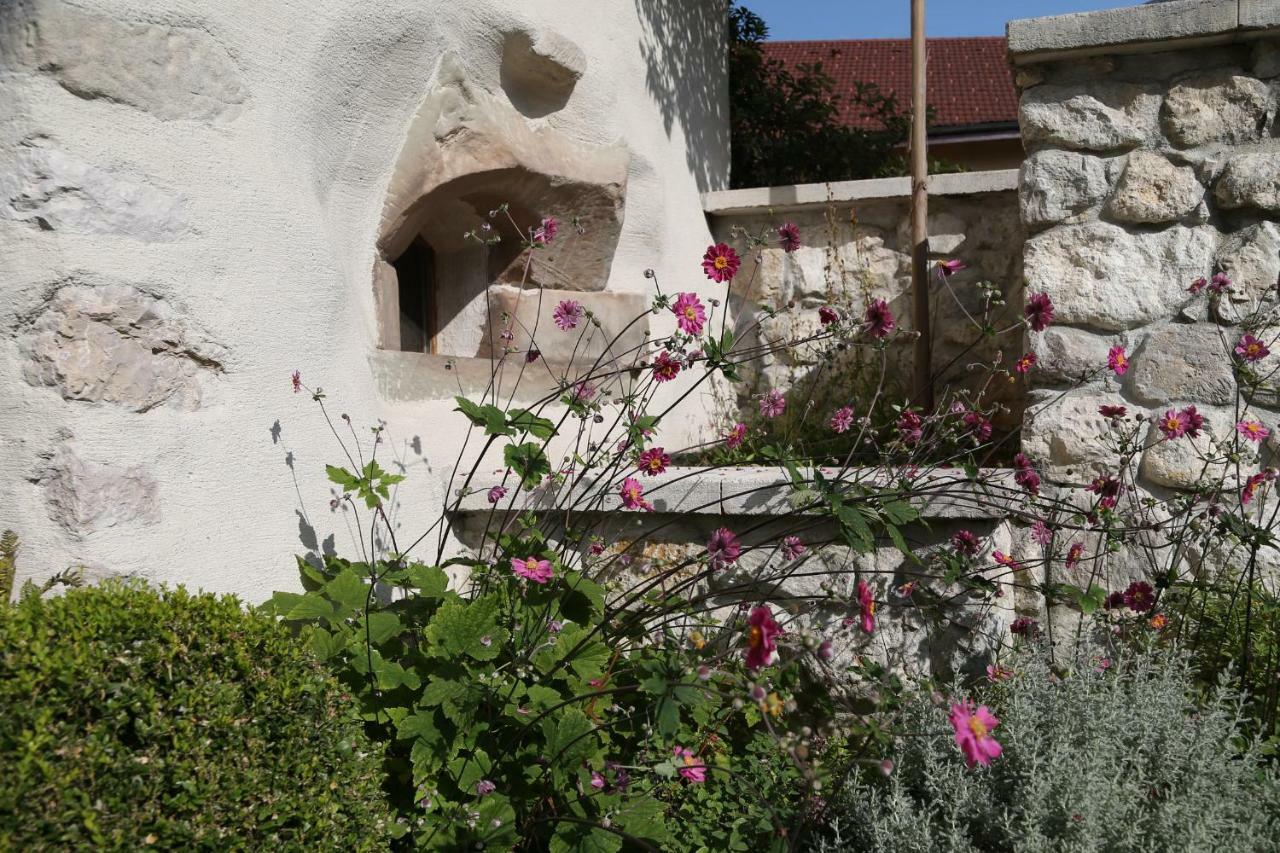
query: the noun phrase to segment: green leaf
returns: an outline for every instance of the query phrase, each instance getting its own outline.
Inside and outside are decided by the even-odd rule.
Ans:
[[[369,639],[375,645],[381,645],[394,636],[402,632],[404,627],[397,613],[383,610],[369,613],[367,619]]]
[[[549,849],[550,853],[616,853],[622,848],[622,838],[617,834],[595,826],[563,821],[557,826],[556,832],[550,840]]]
[[[885,528],[890,538],[899,551],[911,560],[916,563],[920,562],[916,554],[912,552],[898,527],[892,524],[886,524]]]
[[[360,485],[360,479],[345,469],[336,467],[331,465],[326,465],[326,471],[329,479],[340,486],[346,491],[357,491]]]
[[[407,716],[397,724],[397,738],[403,740],[415,738],[419,738],[431,744],[437,744],[443,741],[443,736],[438,727],[434,710],[422,709],[411,715]]]
[[[520,477],[525,487],[532,487],[538,484],[550,471],[550,463],[540,445],[533,443],[525,443],[520,445],[510,444],[504,448],[504,461],[507,466]]]
[[[870,553],[874,547],[874,537],[870,528],[862,514],[856,507],[849,505],[841,505],[837,511],[837,516],[841,524],[841,531],[849,545],[861,553]]]
[[[330,619],[334,617],[336,612],[335,604],[324,591],[306,593],[283,617],[288,621],[313,621],[319,619]]]
[[[311,631],[307,639],[309,648],[316,657],[322,660],[331,659],[346,647],[345,638],[315,626]]]
[[[658,701],[655,712],[655,724],[660,735],[667,737],[674,734],[678,728],[680,718],[678,701],[674,695],[668,694]]]
[[[421,564],[413,564],[409,569],[406,580],[407,585],[417,590],[420,596],[435,598],[442,597],[447,590],[449,581],[447,573],[437,566],[428,566]]]
[[[664,820],[665,810],[664,805],[652,796],[637,796],[626,801],[613,817],[614,822],[629,835],[651,841],[664,846],[671,839],[670,832]]]
[[[544,732],[547,739],[547,757],[553,764],[565,767],[575,767],[593,753],[596,748],[596,739],[594,735],[594,726],[582,711],[574,707],[567,707],[544,723]]]
[[[363,610],[368,601],[370,585],[349,566],[323,587],[323,594],[334,603],[337,618],[344,618]]]
[[[552,421],[535,415],[524,409],[512,409],[508,421],[513,430],[519,433],[528,433],[539,439],[546,441],[558,433]]]
[[[506,630],[497,626],[496,622],[499,609],[499,599],[493,595],[467,601],[459,599],[445,603],[435,614],[427,628],[427,638],[436,647],[433,651],[438,657],[442,651],[447,655],[465,654],[479,661],[492,660],[498,656],[507,638]]]

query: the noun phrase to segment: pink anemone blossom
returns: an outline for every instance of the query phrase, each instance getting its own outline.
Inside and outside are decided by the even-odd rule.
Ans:
[[[549,560],[532,557],[525,558],[512,558],[511,567],[513,574],[539,584],[546,584],[553,578],[553,567]]]
[[[681,363],[664,350],[656,357],[653,367],[653,373],[655,381],[664,383],[677,377],[681,369]]]
[[[563,331],[568,331],[577,327],[584,314],[583,306],[575,300],[562,300],[552,312],[552,317],[556,326]]]
[[[713,531],[706,547],[713,568],[723,568],[736,562],[742,553],[742,548],[735,534],[726,528],[721,527]]]
[[[876,604],[870,588],[866,581],[860,579],[857,584],[857,594],[859,602],[859,608],[860,628],[862,632],[869,635],[875,631],[875,620]]]
[[[1039,332],[1044,331],[1054,320],[1054,308],[1051,298],[1046,293],[1037,293],[1029,297],[1024,308],[1024,314],[1030,327],[1035,331]]]
[[[954,731],[955,740],[964,755],[967,766],[971,768],[977,765],[988,766],[993,759],[1000,757],[1003,749],[990,732],[999,725],[999,721],[985,705],[975,708],[971,701],[951,705],[949,719]]]
[[[896,325],[893,315],[886,301],[882,299],[876,299],[867,305],[864,315],[862,328],[869,337],[880,339],[887,337],[894,329]]]
[[[759,409],[762,416],[766,418],[772,418],[780,416],[785,412],[786,406],[786,399],[782,392],[774,388],[761,397],[759,401]]]
[[[739,268],[741,262],[737,252],[725,243],[718,243],[709,246],[703,258],[702,266],[706,277],[718,283],[722,283],[733,278]]]
[[[701,334],[706,318],[705,308],[695,293],[683,292],[678,294],[672,306],[672,310],[677,319],[677,326],[684,333],[694,336]]]
[[[695,783],[704,783],[706,779],[706,765],[693,754],[691,750],[678,745],[674,747],[673,753],[678,769],[679,775],[688,782]]]
[[[1250,334],[1245,333],[1240,340],[1234,350],[1237,355],[1246,361],[1251,363],[1259,361],[1269,355],[1270,351],[1264,342]]]
[[[623,480],[620,489],[620,496],[625,509],[638,509],[646,511],[653,511],[652,505],[644,499],[644,487],[636,478],[628,477]]]
[[[1254,443],[1260,442],[1268,437],[1270,432],[1261,422],[1250,420],[1242,420],[1236,424],[1236,431],[1247,440]]]
[[[1108,355],[1108,366],[1118,377],[1125,375],[1129,367],[1129,362],[1123,346],[1117,345],[1110,348]]]
[[[637,460],[639,471],[643,474],[649,476],[655,476],[664,472],[670,462],[670,457],[662,447],[655,447],[641,453]]]
[[[806,547],[798,536],[792,535],[788,535],[783,538],[781,546],[781,555],[788,561],[797,559],[807,551]]]
[[[780,247],[787,253],[791,253],[797,250],[801,245],[801,240],[798,226],[792,222],[786,222],[780,226],[776,230],[779,240]]]
[[[828,420],[828,426],[835,432],[841,434],[845,432],[851,427],[853,420],[853,409],[849,406],[844,406],[834,412]]]
[[[731,450],[736,449],[742,444],[745,439],[747,432],[747,427],[745,423],[739,422],[730,428],[724,439],[727,448]]]
[[[748,670],[758,670],[772,663],[776,652],[776,637],[782,634],[782,629],[774,619],[768,606],[757,606],[751,610],[748,619],[746,662]]]
[[[824,305],[818,309],[820,323],[824,326],[839,322],[840,317],[839,313],[834,308]]]

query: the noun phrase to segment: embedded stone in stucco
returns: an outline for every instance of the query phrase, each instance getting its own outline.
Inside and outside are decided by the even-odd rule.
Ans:
[[[1108,151],[1132,148],[1152,139],[1156,134],[1161,98],[1154,86],[1115,82],[1099,81],[1088,86],[1085,92],[1078,86],[1046,84],[1027,89],[1020,98],[1019,114],[1024,140],[1033,144],[1055,145],[1073,149]]]
[[[543,288],[522,290],[516,287],[494,286],[488,290],[489,316],[510,318],[511,340],[504,344],[500,337],[502,331],[501,322],[493,322],[491,338],[478,354],[482,358],[500,354],[505,346],[522,354],[535,347],[549,362],[567,363],[573,360],[589,362],[608,352],[625,362],[642,360],[642,351],[649,327],[649,304],[644,294],[631,292],[584,293]],[[584,315],[576,328],[568,332],[560,330],[554,323],[552,313],[561,300],[574,300],[584,308]]]
[[[1075,152],[1050,149],[1033,153],[1022,164],[1019,183],[1019,201],[1023,223],[1034,227],[1045,226],[1058,223],[1089,209],[1103,200],[1109,191],[1106,164],[1101,158]]]
[[[1098,413],[1099,406],[1124,402],[1117,394],[1107,396],[1087,394],[1059,398],[1055,396],[1047,401],[1029,406],[1022,430],[1022,449],[1040,468],[1042,474],[1051,481],[1062,483],[1085,483],[1114,467],[1114,455],[1101,439],[1109,429],[1109,421]]]
[[[155,187],[138,177],[93,166],[49,145],[46,140],[34,139],[19,148],[7,164],[0,165],[0,218],[26,222],[42,230],[87,233],[116,234],[147,242],[168,241],[182,237],[191,231],[185,216],[186,201],[182,196]]]
[[[1131,354],[1131,369],[1126,377],[1128,390],[1135,399],[1147,405],[1161,405],[1179,401],[1228,406],[1235,398],[1235,384],[1231,363],[1229,338],[1224,339],[1220,327],[1209,323],[1181,324],[1167,324],[1152,332],[1137,351]]]
[[[25,66],[50,76],[66,90],[82,98],[125,104],[164,119],[210,120],[234,115],[247,97],[238,70],[230,55],[210,32],[202,29],[141,21],[130,21],[89,12],[58,0],[44,0],[35,5],[37,12],[26,26],[24,43],[15,46]]]
[[[50,517],[67,531],[77,534],[84,534],[124,524],[154,524],[160,520],[160,506],[157,482],[143,466],[122,467],[84,461],[69,445],[63,444],[50,454],[46,465],[32,478],[44,494]]]
[[[200,331],[166,300],[128,285],[67,283],[52,290],[37,307],[20,319],[17,334],[23,359],[23,376],[33,386],[54,388],[67,400],[109,402],[140,413],[166,403],[187,410],[198,408],[211,379],[222,372],[223,349]]]
[[[1169,139],[1180,147],[1190,147],[1213,143],[1238,144],[1258,139],[1273,103],[1273,97],[1267,84],[1242,74],[1238,70],[1222,69],[1183,80],[1171,87],[1161,110],[1161,123]]]
[[[1037,356],[1036,374],[1039,380],[1050,383],[1068,383],[1075,382],[1105,366],[1109,349],[1120,340],[1115,336],[1099,335],[1086,330],[1060,325],[1052,325],[1042,333],[1031,332],[1029,336],[1032,350]]]
[[[1223,240],[1217,255],[1217,267],[1228,275],[1233,283],[1233,296],[1247,300],[1255,298],[1280,280],[1280,226],[1272,222],[1259,222],[1228,235]]]
[[[1230,209],[1253,207],[1272,212],[1280,212],[1280,153],[1270,152],[1235,153],[1227,162],[1214,190],[1214,196],[1220,206]]]
[[[1204,190],[1191,167],[1175,165],[1158,153],[1143,150],[1131,153],[1107,207],[1108,214],[1115,219],[1132,223],[1161,223],[1179,220],[1191,213],[1203,200]]]
[[[1183,303],[1189,300],[1186,285],[1209,270],[1217,239],[1211,228],[1174,227],[1158,232],[1129,232],[1119,226],[1102,222],[1060,226],[1029,239],[1024,248],[1024,263],[1029,290],[1048,293],[1054,304],[1058,322],[1107,330],[1124,330],[1174,315]]]
[[[534,31],[516,30],[505,34],[500,71],[502,86],[512,104],[523,113],[532,117],[543,116],[564,107],[576,84],[586,71],[587,59],[581,48],[571,40],[554,31],[541,29]]]
[[[1154,420],[1147,435],[1148,448],[1143,454],[1140,466],[1140,474],[1154,484],[1179,489],[1191,489],[1201,485],[1213,483],[1226,476],[1228,484],[1236,479],[1230,464],[1225,462],[1205,462],[1216,455],[1213,449],[1214,439],[1220,442],[1229,439],[1234,427],[1234,419],[1230,413],[1199,409],[1205,419],[1205,429],[1196,437],[1184,436],[1180,438],[1166,440]]]

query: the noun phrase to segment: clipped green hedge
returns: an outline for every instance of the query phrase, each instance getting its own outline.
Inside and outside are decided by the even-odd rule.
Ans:
[[[338,684],[279,625],[244,610],[235,598],[115,583],[45,600],[31,594],[12,606],[0,605],[0,849],[352,849],[385,848],[390,828],[379,750],[366,739],[356,712]]]

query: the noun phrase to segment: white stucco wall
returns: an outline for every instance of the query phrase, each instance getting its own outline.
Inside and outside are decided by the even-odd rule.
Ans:
[[[414,374],[415,364],[381,357],[372,271],[388,182],[415,110],[435,89],[442,56],[452,54],[470,84],[502,101],[500,69],[505,32],[554,33],[580,48],[586,67],[563,108],[525,122],[585,145],[624,145],[628,155],[625,215],[606,291],[643,291],[645,268],[655,268],[666,289],[708,289],[696,262],[710,239],[699,194],[727,185],[728,149],[720,0],[386,0],[359,4],[341,0],[80,0],[0,3],[0,525],[20,535],[19,581],[82,563],[94,573],[129,573],[261,599],[298,581],[292,558],[332,536],[338,551],[351,552],[355,532],[329,506],[323,463],[339,461],[339,451],[312,402],[290,392],[290,372],[325,388],[333,414],[350,413],[358,429],[385,418],[389,453],[407,466],[397,520],[414,535],[432,521],[443,497],[438,477],[451,464],[462,430],[452,402],[386,388],[444,387]]]

